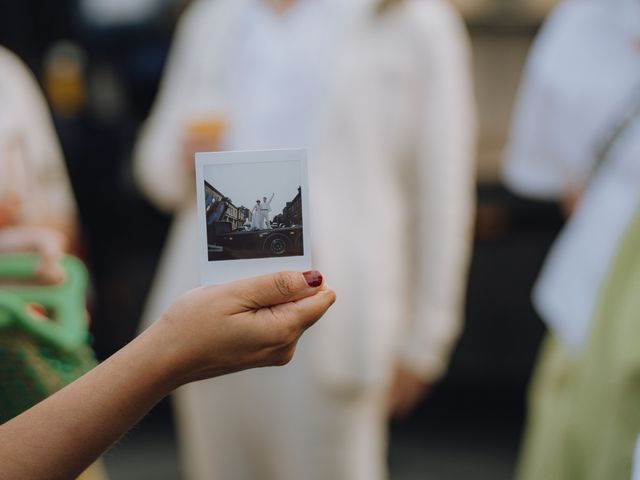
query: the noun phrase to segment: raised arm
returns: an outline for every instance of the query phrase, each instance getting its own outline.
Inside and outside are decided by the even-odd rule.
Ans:
[[[151,327],[127,346],[87,374],[49,398],[0,427],[0,478],[29,480],[74,478],[121,436],[164,396],[182,384],[251,368],[287,364],[292,357],[297,342],[302,333],[319,319],[335,300],[335,294],[322,285],[322,277],[316,272],[301,273],[285,272],[220,286],[199,288],[184,295]]]

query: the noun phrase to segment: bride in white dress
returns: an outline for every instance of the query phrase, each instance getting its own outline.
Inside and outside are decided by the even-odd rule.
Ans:
[[[261,209],[261,201],[257,200],[252,210],[251,230],[257,230],[262,229],[263,219],[263,215]]]

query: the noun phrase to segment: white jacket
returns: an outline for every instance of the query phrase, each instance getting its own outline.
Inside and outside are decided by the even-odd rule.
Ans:
[[[435,380],[444,373],[451,350],[461,329],[462,303],[469,252],[474,196],[475,117],[467,36],[459,17],[444,0],[407,0],[405,7],[376,19],[371,0],[343,2],[344,28],[330,82],[329,99],[319,120],[317,142],[311,148],[311,211],[315,265],[338,292],[339,301],[307,337],[303,346],[313,351],[317,373],[329,386],[344,389],[381,385],[387,380],[394,359],[398,356],[427,380]],[[214,96],[216,80],[220,75],[217,61],[223,49],[226,28],[246,3],[242,0],[202,1],[195,4],[182,20],[159,97],[136,150],[136,171],[142,187],[161,208],[178,213],[177,221],[184,232],[173,230],[167,255],[160,272],[160,293],[152,296],[151,320],[161,312],[153,303],[168,303],[179,290],[197,284],[197,263],[186,258],[195,251],[196,225],[192,198],[193,181],[182,172],[179,160],[182,123],[188,117],[194,96]]]

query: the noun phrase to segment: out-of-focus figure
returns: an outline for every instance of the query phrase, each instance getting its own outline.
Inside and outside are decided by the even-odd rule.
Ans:
[[[570,219],[554,245],[532,294],[535,306],[551,330],[543,349],[531,387],[528,425],[518,475],[523,480],[629,478],[635,442],[640,430],[640,392],[636,381],[640,372],[637,341],[640,324],[637,311],[624,310],[634,302],[622,301],[619,295],[638,295],[621,285],[619,268],[611,266],[640,203],[640,3],[634,0],[569,0],[560,5],[547,22],[534,47],[526,72],[506,157],[505,174],[508,185],[523,195],[563,201]],[[617,308],[610,298],[617,298],[621,307]]]
[[[390,413],[407,414],[430,386],[444,374],[452,348],[461,328],[461,308],[469,250],[474,191],[475,118],[467,34],[457,13],[444,0],[312,0],[202,0],[194,4],[181,22],[160,95],[143,131],[136,153],[136,171],[142,187],[159,206],[177,214],[145,317],[146,324],[156,318],[175,296],[198,283],[196,219],[193,178],[194,150],[311,147],[311,192],[315,263],[329,274],[340,298],[333,313],[301,343],[295,363],[278,371],[248,372],[183,388],[177,393],[178,426],[186,478],[375,480],[386,477],[387,422]],[[195,126],[205,119],[225,126],[207,135]]]
[[[76,206],[59,144],[56,137],[46,103],[33,76],[16,56],[0,46],[0,160],[0,241],[3,252],[37,251],[41,258],[37,273],[38,282],[55,283],[61,281],[64,275],[58,262],[64,252],[69,250],[77,239],[78,229]],[[94,480],[107,478],[102,465],[98,462],[79,477],[84,480]],[[38,367],[34,367],[34,375],[38,375]]]
[[[0,112],[0,227],[10,225],[30,225],[52,228],[67,236],[70,241],[74,240],[77,228],[76,208],[59,144],[56,137],[46,103],[32,75],[12,53],[0,46],[0,100],[3,106]]]

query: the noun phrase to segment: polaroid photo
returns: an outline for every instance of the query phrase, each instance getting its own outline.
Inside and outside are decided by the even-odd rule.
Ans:
[[[268,273],[287,270],[311,270],[309,223],[307,151],[303,150],[270,150],[266,151],[246,151],[203,153],[196,153],[197,210],[199,234],[199,253],[202,285],[218,284]]]

